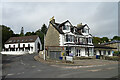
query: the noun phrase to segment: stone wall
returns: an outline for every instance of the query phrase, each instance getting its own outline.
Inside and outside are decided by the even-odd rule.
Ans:
[[[59,32],[51,25],[53,24],[49,24],[49,26],[45,39],[45,46],[59,46],[60,45]]]

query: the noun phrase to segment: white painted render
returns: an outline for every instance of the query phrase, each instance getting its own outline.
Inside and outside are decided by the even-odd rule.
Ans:
[[[15,51],[10,51],[10,48],[8,51],[4,51],[4,50],[0,53],[5,54],[11,55],[9,54],[14,55],[20,55],[28,53],[30,54],[35,53],[37,53],[38,49],[37,45],[39,42],[40,46],[40,50],[42,50],[42,45],[40,40],[39,37],[35,40],[35,42],[21,43],[20,43],[7,44],[3,45],[6,47],[4,48],[9,48],[9,44],[12,48],[13,47],[15,46]],[[28,46],[29,43],[30,47],[34,47],[32,48],[34,49],[30,48],[30,50],[25,50],[25,49],[24,47],[24,51],[20,51],[19,48],[16,52],[16,48],[18,48],[18,45],[20,44],[21,49],[22,48],[24,43],[25,47],[29,47]]]
[[[111,49],[110,54],[111,55],[108,54],[108,50],[106,50],[106,52],[105,56],[109,56],[113,56],[113,51]],[[99,50],[96,50],[96,55],[100,55]],[[101,51],[101,55],[104,55],[102,49]]]

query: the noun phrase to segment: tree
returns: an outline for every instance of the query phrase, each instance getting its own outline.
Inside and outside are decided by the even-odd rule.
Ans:
[[[107,42],[109,41],[108,37],[102,37],[101,39],[102,43]]]
[[[112,40],[120,40],[120,37],[118,36],[114,36]]]
[[[40,29],[36,31],[35,34],[38,35],[41,40],[42,45],[42,49],[44,49],[44,34],[43,33]]]
[[[30,32],[26,32],[25,36],[29,36],[33,34]]]
[[[0,26],[2,29],[2,47],[4,47],[4,43],[11,37],[14,36],[14,32],[10,29],[11,28],[4,25],[0,25]]]
[[[44,23],[42,27],[41,26],[41,30],[45,35],[47,32],[47,27]]]
[[[93,43],[99,44],[97,43],[102,43],[101,38],[97,37],[93,37]]]

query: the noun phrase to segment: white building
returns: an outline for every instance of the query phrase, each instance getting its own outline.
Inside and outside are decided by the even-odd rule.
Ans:
[[[40,38],[36,35],[31,35],[33,36],[28,36],[16,37],[12,37],[8,39],[5,43],[3,51],[0,53],[5,54],[16,55],[20,55],[28,53],[32,54],[30,53],[38,53],[41,49],[42,51],[42,46]]]
[[[94,47],[92,41],[92,35],[89,33],[90,29],[87,24],[78,24],[77,26],[73,26],[68,20],[62,23],[57,23],[56,24],[55,19],[52,19],[49,24],[49,25],[45,40],[46,42],[45,41],[45,46],[47,50],[47,53],[50,58],[56,58],[60,57],[62,53],[65,53],[67,57],[68,56],[75,56],[79,57],[83,56],[87,57],[90,56],[94,56]]]

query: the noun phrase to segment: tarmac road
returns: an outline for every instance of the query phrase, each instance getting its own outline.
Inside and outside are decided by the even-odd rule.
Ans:
[[[3,68],[2,72],[3,72],[2,74],[3,78],[108,78],[117,77],[118,75],[118,64],[112,64],[100,66],[86,67],[82,66],[84,67],[77,68],[75,69],[76,66],[71,66],[71,68],[68,68],[65,66],[54,65],[42,63],[34,60],[33,57],[38,54],[33,54],[31,55],[15,56],[3,56],[3,65],[2,70]]]

